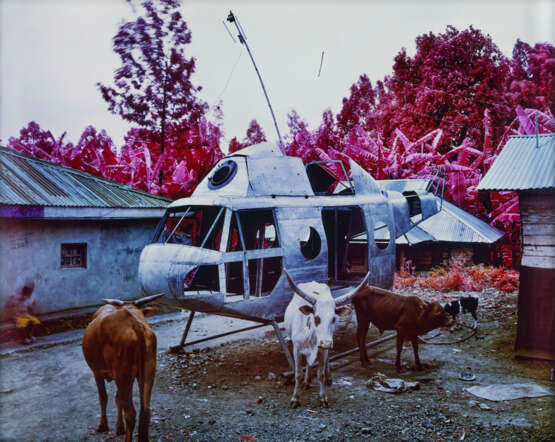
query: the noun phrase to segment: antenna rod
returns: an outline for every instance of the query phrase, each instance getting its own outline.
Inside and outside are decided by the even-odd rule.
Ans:
[[[536,148],[539,148],[539,138],[538,117],[538,113],[536,112],[535,118],[535,122],[536,140]]]
[[[280,144],[280,149],[283,153],[284,146],[279,130],[277,122],[265,87],[260,73],[258,69],[243,32],[242,29],[238,23],[238,21],[231,10],[230,11],[226,21],[234,23],[238,32],[238,36],[240,43],[244,44],[250,57],[254,67],[257,74],[271,113]]]

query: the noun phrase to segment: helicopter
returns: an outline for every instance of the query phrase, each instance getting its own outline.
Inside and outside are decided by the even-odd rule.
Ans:
[[[293,294],[283,270],[287,270],[296,283],[315,281],[328,283],[335,298],[352,289],[370,272],[368,284],[387,289],[392,289],[395,263],[395,239],[440,210],[442,199],[437,197],[439,185],[433,189],[434,180],[376,180],[353,160],[349,161],[350,175],[341,160],[311,162],[305,166],[300,158],[285,155],[276,143],[266,142],[242,149],[221,159],[199,184],[190,197],[179,199],[170,204],[154,233],[152,243],[145,246],[140,256],[139,277],[141,287],[146,296],[164,292],[168,301],[191,312],[179,346],[184,345],[195,311],[249,320],[263,325],[272,324],[285,351],[285,346],[278,325]],[[356,240],[365,235],[366,241]]]

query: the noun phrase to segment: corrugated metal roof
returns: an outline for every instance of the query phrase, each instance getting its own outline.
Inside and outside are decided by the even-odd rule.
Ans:
[[[120,208],[164,208],[170,203],[169,199],[143,192],[122,184],[93,176],[93,175],[32,157],[13,150],[0,147],[0,204],[7,205],[41,206],[56,207],[97,207]]]
[[[416,226],[405,234],[400,237],[396,239],[396,244],[408,244],[410,245],[428,241],[435,241],[435,238],[424,230],[419,227],[421,226]]]
[[[396,244],[415,244],[427,241],[435,241],[469,243],[479,243],[490,244],[495,242],[501,238],[505,233],[489,225],[485,222],[459,208],[453,204],[443,200],[442,210],[436,214],[425,220],[400,237],[396,239]],[[358,241],[366,241],[366,235],[365,233],[352,238]],[[380,234],[376,234],[376,239],[382,239]]]
[[[504,233],[453,204],[444,200],[442,210],[436,214],[420,223],[418,227],[433,236],[435,241],[461,242],[470,243],[493,243],[502,237]]]
[[[511,136],[492,166],[480,182],[477,188],[479,190],[510,190],[514,191],[525,190],[555,189],[555,133],[550,134],[528,135]]]

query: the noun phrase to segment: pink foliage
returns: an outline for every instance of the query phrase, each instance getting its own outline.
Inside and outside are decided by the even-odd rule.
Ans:
[[[223,155],[219,147],[221,133],[218,127],[201,118],[197,124],[191,127],[183,125],[169,128],[163,155],[160,144],[154,141],[158,137],[147,129],[131,129],[125,137],[125,142],[117,154],[113,143],[104,130],[98,132],[91,126],[86,128],[76,145],[64,142],[64,134],[59,139],[55,139],[50,131],[43,131],[37,123],[31,122],[28,127],[21,130],[19,138],[11,137],[7,147],[27,154],[131,186],[135,188],[174,199],[190,195],[198,183]],[[161,186],[159,183],[160,170],[165,170]]]
[[[312,132],[294,110],[289,114],[286,152],[308,161],[352,158],[378,179],[409,178],[428,178],[438,169],[446,176],[445,198],[507,232],[501,252],[506,264],[511,265],[519,249],[519,224],[518,197],[513,192],[492,192],[488,195],[478,195],[476,187],[499,154],[510,135],[535,133],[536,119],[540,133],[555,132],[555,120],[550,109],[553,105],[553,75],[555,64],[555,50],[550,44],[538,44],[533,47],[520,41],[516,42],[512,61],[506,58],[488,36],[473,28],[461,31],[449,26],[443,34],[428,34],[418,37],[416,55],[409,57],[404,49],[394,58],[393,75],[377,82],[375,88],[365,74],[352,87],[334,121],[330,110],[324,112],[320,127]]]
[[[265,134],[258,122],[256,120],[252,120],[249,125],[246,132],[246,136],[241,143],[239,142],[236,137],[232,138],[228,146],[228,151],[230,154],[249,146],[267,141]]]

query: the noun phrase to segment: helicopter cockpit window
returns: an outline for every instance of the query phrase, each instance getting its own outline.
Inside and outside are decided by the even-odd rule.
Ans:
[[[189,206],[175,211],[169,212],[162,221],[163,225],[159,236],[156,242],[174,244],[179,244],[218,250],[223,227],[224,215],[224,209],[217,206]]]

